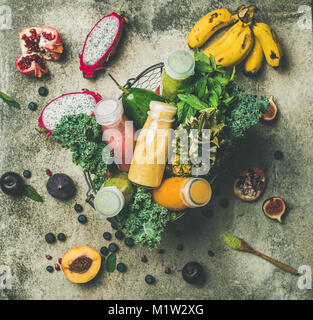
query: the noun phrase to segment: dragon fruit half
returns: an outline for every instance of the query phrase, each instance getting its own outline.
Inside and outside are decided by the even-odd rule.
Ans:
[[[124,25],[126,18],[114,12],[100,19],[89,33],[86,38],[83,49],[82,53],[80,56],[80,69],[83,73],[86,78],[92,78],[95,72],[102,69],[105,62],[107,62],[112,54],[115,52],[123,31]]]
[[[23,29],[19,34],[19,40],[21,48],[21,53],[20,57],[16,59],[15,64],[18,71],[31,76],[42,77],[42,75],[48,73],[48,69],[46,66],[45,60],[59,60],[61,55],[63,51],[63,47],[62,40],[57,30],[51,27],[32,27]]]
[[[49,135],[51,135],[52,131],[60,121],[63,116],[68,115],[83,113],[90,115],[92,115],[96,105],[102,98],[100,95],[95,93],[91,91],[86,90],[82,92],[75,92],[62,95],[49,102],[46,107],[44,107],[38,120],[39,126],[49,131]]]

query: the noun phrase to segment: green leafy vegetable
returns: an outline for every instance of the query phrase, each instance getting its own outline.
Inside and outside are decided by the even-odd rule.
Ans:
[[[41,202],[42,203],[44,202],[42,198],[33,187],[29,185],[25,185],[24,188],[24,195],[37,202]]]
[[[207,108],[208,106],[207,104],[203,102],[196,96],[192,94],[179,94],[177,95],[180,100],[190,105],[191,107],[200,111]]]
[[[0,92],[0,98],[10,106],[11,106],[15,108],[20,109],[20,107],[19,103],[15,101],[10,97],[4,93],[2,92]]]
[[[165,208],[153,202],[151,193],[146,189],[142,187],[138,187],[132,201],[125,210],[120,213],[117,217],[118,225],[120,229],[125,228],[126,235],[134,239],[135,243],[143,245],[147,244],[151,249],[157,247],[161,240],[161,236],[167,224],[176,217],[175,213],[170,212]]]
[[[91,117],[85,114],[79,114],[75,115],[69,115],[63,116],[60,122],[53,131],[52,137],[56,142],[60,143],[63,148],[71,150],[73,164],[80,165],[85,172],[88,172],[94,175],[93,182],[94,189],[99,189],[105,180],[105,173],[107,169],[107,165],[103,160],[102,155],[105,145],[105,144],[102,140],[102,132],[101,128],[96,121],[95,117]]]
[[[106,268],[107,272],[110,272],[111,273],[115,271],[116,265],[116,255],[117,254],[113,253],[111,254],[110,254],[106,260]]]

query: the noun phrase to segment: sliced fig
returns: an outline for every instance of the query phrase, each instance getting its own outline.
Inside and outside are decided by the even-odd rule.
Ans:
[[[234,186],[234,192],[235,196],[244,201],[249,202],[257,200],[262,194],[265,188],[266,182],[266,178],[263,167],[258,167],[250,167],[243,171],[235,181]]]
[[[265,215],[271,219],[273,219],[279,221],[280,223],[282,222],[281,219],[283,215],[286,211],[286,205],[284,200],[280,197],[273,197],[264,201],[262,208]]]
[[[266,121],[270,121],[274,120],[277,114],[278,109],[277,108],[276,104],[274,103],[273,96],[270,96],[269,100],[268,98],[269,103],[270,103],[268,108],[266,112],[265,113],[261,115],[261,118]]]

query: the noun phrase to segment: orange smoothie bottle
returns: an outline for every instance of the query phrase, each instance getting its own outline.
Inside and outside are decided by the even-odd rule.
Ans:
[[[201,178],[191,178],[177,177],[173,177],[164,180],[159,188],[155,189],[152,193],[154,202],[170,210],[175,211],[180,211],[184,210],[188,208],[195,208],[204,206],[210,201],[212,193],[211,187],[209,183],[205,179]]]

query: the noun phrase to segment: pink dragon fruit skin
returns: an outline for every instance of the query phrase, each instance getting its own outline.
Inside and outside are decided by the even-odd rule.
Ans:
[[[44,122],[44,116],[45,112],[50,105],[55,102],[55,101],[67,96],[76,95],[87,95],[91,96],[94,100],[94,105],[96,105],[102,99],[101,95],[94,92],[87,90],[85,90],[81,92],[75,92],[62,95],[54,99],[47,104],[43,109],[38,120],[38,125],[48,131],[47,137],[50,137],[52,133],[53,127],[52,129],[47,126]],[[66,114],[75,114],[77,110],[75,110],[75,106],[74,104],[73,109],[74,112],[70,112]],[[94,112],[92,111],[90,115],[90,116],[94,116]]]
[[[115,12],[114,12],[99,20],[92,29],[87,36],[84,45],[82,53],[80,56],[80,69],[83,73],[86,78],[91,78],[93,77],[95,72],[99,70],[103,69],[103,65],[109,60],[110,56],[114,54],[115,52],[123,31],[124,25],[127,19],[124,17]],[[101,57],[97,62],[92,65],[88,65],[84,62],[84,58],[85,50],[88,39],[94,30],[102,20],[109,18],[110,18],[114,17],[119,20],[118,21],[119,23],[118,28],[113,41],[107,50]]]

